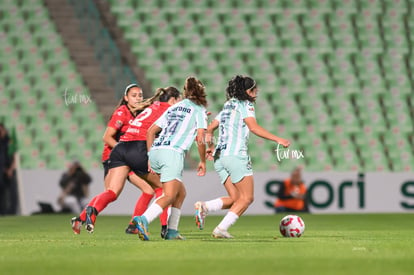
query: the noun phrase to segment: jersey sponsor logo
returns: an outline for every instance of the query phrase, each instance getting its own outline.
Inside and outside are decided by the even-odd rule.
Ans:
[[[123,111],[118,111],[117,114],[118,116],[122,116],[123,115]]]
[[[179,106],[176,107],[171,110],[174,111],[178,111],[182,112],[191,113],[192,111],[192,109],[190,108]]]
[[[170,141],[168,140],[166,141],[161,141],[155,142],[153,146],[157,147],[158,146],[168,146],[170,145]]]
[[[129,129],[125,132],[130,133],[139,133],[140,131],[140,129],[133,128],[129,127],[131,128],[127,128]]]
[[[237,107],[235,105],[231,104],[225,104],[223,109],[228,110],[233,110]]]

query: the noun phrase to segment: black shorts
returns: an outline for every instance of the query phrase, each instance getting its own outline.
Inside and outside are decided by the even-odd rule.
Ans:
[[[144,175],[148,174],[148,163],[147,146],[146,141],[131,141],[127,142],[120,142],[112,149],[108,163],[109,169],[122,166],[128,166],[135,174],[140,175]]]
[[[102,163],[104,170],[104,180],[107,175],[109,171],[109,167],[108,163],[109,159],[108,159],[103,162]]]

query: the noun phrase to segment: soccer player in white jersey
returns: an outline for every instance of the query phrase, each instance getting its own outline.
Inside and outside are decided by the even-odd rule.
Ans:
[[[207,129],[206,137],[206,141],[209,146],[207,150],[207,159],[212,160],[214,155],[214,166],[229,196],[215,199],[208,201],[195,203],[196,213],[196,223],[199,229],[203,229],[206,213],[228,208],[229,210],[223,219],[213,231],[212,236],[216,238],[233,238],[233,236],[227,231],[247,209],[254,199],[254,184],[252,167],[248,150],[248,145],[249,131],[258,136],[278,143],[286,147],[290,145],[289,141],[272,134],[256,123],[254,103],[256,99],[258,91],[255,81],[251,77],[237,75],[229,81],[227,89],[227,100],[218,116],[210,124]],[[219,127],[219,135],[216,147],[211,140],[214,132]]]
[[[160,176],[160,180],[163,186],[163,195],[159,198],[140,216],[133,217],[133,221],[137,228],[140,240],[149,240],[148,233],[148,226],[156,217],[160,215],[165,207],[171,205],[171,211],[168,223],[168,231],[165,240],[180,240],[185,239],[178,233],[178,226],[181,213],[181,208],[186,194],[185,187],[182,181],[182,176],[184,165],[184,156],[195,139],[197,143],[200,160],[198,167],[198,176],[204,176],[206,171],[206,159],[205,132],[207,125],[207,116],[205,108],[207,104],[204,85],[200,81],[193,77],[186,78],[184,89],[184,100],[168,108],[166,112],[148,129],[147,136],[147,144],[149,155],[149,161],[151,170]],[[154,137],[159,133],[158,138]]]

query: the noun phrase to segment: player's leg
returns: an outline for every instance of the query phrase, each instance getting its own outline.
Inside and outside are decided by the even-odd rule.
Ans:
[[[233,156],[221,157],[223,165],[229,173],[237,194],[237,198],[232,205],[226,215],[213,232],[213,237],[220,238],[233,238],[227,231],[246,210],[253,201],[254,193],[253,174],[249,157]]]
[[[163,195],[152,203],[142,216],[137,216],[133,218],[133,222],[136,226],[138,230],[138,235],[141,240],[149,240],[148,233],[148,225],[156,218],[162,213],[164,208],[173,203],[180,189],[181,182],[177,180],[171,180],[163,183]]]
[[[168,221],[168,209],[169,211],[170,207],[165,207],[163,211],[159,217],[161,225],[161,234],[160,232],[161,238],[163,238],[164,239],[167,233],[168,225],[167,227]],[[163,189],[161,188],[156,188],[155,191],[156,195],[156,199],[162,196],[163,194]]]
[[[147,181],[155,191],[155,195],[156,199],[160,198],[163,194],[163,189],[162,185],[160,181],[160,176],[157,174],[151,174],[149,173],[145,175],[141,175],[141,177]],[[167,231],[168,211],[169,207],[167,207],[163,209],[163,211],[159,217],[160,218],[161,228],[161,238],[165,238]],[[138,215],[134,215],[137,216],[142,215],[142,213]]]
[[[181,236],[178,230],[178,227],[181,215],[181,211],[182,205],[186,196],[186,192],[184,184],[181,181],[180,184],[176,197],[173,202],[171,206],[171,213],[170,217],[168,221],[168,229],[167,233],[165,237],[166,240],[182,240],[186,239],[182,236]]]
[[[126,164],[130,167],[131,171],[128,178],[131,183],[140,189],[142,193],[136,202],[132,217],[127,228],[125,232],[127,233],[138,234],[137,229],[133,223],[132,220],[133,217],[142,215],[147,208],[155,193],[153,188],[146,179],[143,175],[148,174],[148,160],[146,146],[146,141],[133,141],[131,142],[126,142],[125,144],[124,159]]]
[[[128,176],[129,181],[134,185],[139,188],[142,192],[136,203],[132,216],[128,226],[125,231],[128,234],[136,234],[138,233],[136,228],[132,221],[133,216],[139,216],[143,214],[147,208],[155,193],[152,187],[144,180],[138,176],[132,171],[131,171]]]
[[[119,166],[121,167],[112,168],[105,179],[107,190],[96,196],[92,204],[88,204],[86,208],[86,230],[91,233],[94,231],[94,225],[96,220],[96,216],[104,209],[106,208],[108,204],[116,200],[120,194],[124,186],[126,178],[129,172],[129,167],[125,166]]]
[[[80,230],[83,223],[85,223],[86,219],[86,208],[85,206],[81,211],[80,215],[78,217],[74,217],[71,219],[72,229],[75,234],[80,234]],[[102,162],[102,163],[104,171],[104,179],[105,179],[109,171],[109,163],[108,165],[109,159],[106,160]],[[94,197],[89,203],[90,204],[92,205],[93,204],[96,197]],[[106,190],[107,187],[104,182],[104,189]],[[86,206],[88,205],[88,202],[86,202]]]
[[[232,185],[231,179],[228,172],[225,168],[221,159],[220,158],[215,160],[214,167],[220,178],[221,182],[224,186],[229,196],[225,197],[222,197],[207,201],[203,202],[204,201],[199,201],[195,203],[195,219],[197,227],[201,230],[204,228],[205,220],[206,217],[209,212],[214,212],[223,209],[228,209],[232,206],[234,202],[238,197],[238,192],[236,188]]]
[[[151,165],[151,169],[156,173],[160,175],[160,181],[163,185],[163,195],[160,197],[153,203],[149,207],[142,216],[134,217],[134,221],[139,231],[139,236],[141,240],[148,240],[147,229],[148,224],[150,223],[163,212],[163,210],[175,201],[180,192],[182,193],[182,176],[184,164],[184,154],[173,150],[163,149],[149,151],[149,158]]]
[[[205,224],[205,220],[208,213],[215,212],[219,210],[225,209],[229,209],[233,205],[234,201],[238,199],[238,192],[232,183],[230,177],[228,177],[225,182],[224,185],[229,195],[226,197],[222,197],[207,201],[197,201],[195,204],[195,219],[197,227],[201,230],[203,230]]]
[[[233,238],[228,232],[228,230],[238,219],[246,210],[253,201],[254,186],[253,183],[253,176],[246,176],[239,182],[234,184],[239,193],[239,197],[233,204],[226,215],[213,232],[213,237],[220,238]]]
[[[246,176],[239,182],[234,184],[239,194],[239,198],[235,201],[230,210],[239,216],[241,216],[247,209],[253,201],[254,199],[254,183],[253,176]]]

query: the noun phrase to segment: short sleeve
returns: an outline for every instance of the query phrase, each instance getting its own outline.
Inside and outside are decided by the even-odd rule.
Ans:
[[[162,129],[166,128],[168,125],[168,119],[167,119],[169,111],[168,110],[162,114],[154,123],[155,124],[161,128]]]
[[[197,129],[207,129],[207,116],[206,111],[203,107],[197,114],[196,121]]]
[[[252,102],[246,101],[248,102],[246,102],[240,106],[242,119],[244,119],[248,117],[252,117],[255,118],[255,110],[254,106]]]
[[[118,108],[112,115],[110,120],[107,125],[109,127],[113,128],[117,130],[121,129],[125,122],[125,110],[122,110],[122,108]]]

